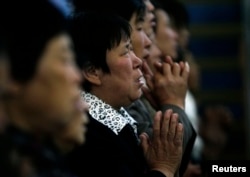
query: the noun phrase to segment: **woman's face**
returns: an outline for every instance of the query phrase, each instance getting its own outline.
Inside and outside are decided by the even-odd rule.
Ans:
[[[44,131],[50,131],[55,130],[59,125],[59,127],[67,125],[74,117],[82,113],[84,109],[81,104],[80,89],[80,85],[82,78],[75,64],[74,54],[71,48],[71,38],[65,34],[61,34],[51,39],[47,44],[43,53],[37,65],[37,69],[32,80],[24,84],[20,84],[20,92],[17,96],[19,101],[19,107],[25,115],[35,118],[30,120],[36,127],[40,128]]]
[[[190,33],[188,29],[189,28],[185,28],[185,27],[180,29],[179,28],[178,33],[179,38],[178,36],[178,42],[180,47],[185,50],[185,48],[186,50],[189,42],[190,34]]]
[[[151,44],[151,42],[149,38],[147,36],[143,28],[144,22],[145,24],[144,20],[140,19],[138,21],[137,16],[135,12],[132,16],[131,20],[129,22],[132,28],[131,40],[132,42],[133,48],[135,55],[141,59],[147,58],[149,54],[149,48]]]
[[[156,26],[156,31],[155,35],[156,43],[159,48],[164,56],[171,56],[172,58],[176,58],[177,56],[177,42],[178,36],[177,34],[171,26],[170,18],[169,18],[168,14],[164,11],[160,9],[156,9],[155,12],[156,17],[157,21]]]
[[[105,73],[101,74],[100,78],[101,82],[99,89],[99,94],[102,94],[97,96],[112,106],[116,109],[118,109],[123,106],[127,106],[140,97],[142,93],[141,87],[143,86],[142,75],[141,69],[142,63],[141,59],[137,58],[132,49],[131,43],[129,39],[123,39],[120,44],[110,50],[106,54],[106,61],[110,71],[110,73]]]

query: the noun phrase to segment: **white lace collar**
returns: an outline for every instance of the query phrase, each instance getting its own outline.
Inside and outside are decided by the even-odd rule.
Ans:
[[[105,103],[94,95],[93,95],[89,93],[82,92],[81,94],[82,96],[89,106],[89,113],[92,117],[98,121],[111,129],[114,133],[118,135],[121,130],[126,126],[124,125],[130,124],[133,128],[135,132],[136,136],[137,134],[137,125],[136,127],[137,122],[129,115],[123,107],[121,107],[119,111],[118,111],[114,109],[109,105]]]

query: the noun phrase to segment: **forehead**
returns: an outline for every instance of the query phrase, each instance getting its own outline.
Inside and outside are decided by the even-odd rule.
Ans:
[[[51,39],[47,44],[45,50],[46,53],[51,52],[49,53],[54,52],[52,53],[58,52],[62,54],[63,54],[63,51],[67,50],[71,47],[72,43],[71,39],[69,35],[65,33],[60,33],[62,34],[59,34]]]
[[[143,23],[145,19],[146,15],[146,12],[138,14],[139,13],[134,12],[129,22],[130,22],[131,25],[135,25],[139,23]]]
[[[129,38],[123,37],[120,42],[121,43],[119,43],[110,50],[111,52],[112,50],[115,51],[121,49],[129,48],[131,44],[131,39]]]
[[[155,12],[157,20],[158,20],[161,21],[159,20],[164,21],[169,21],[170,19],[167,13],[162,9],[157,9]]]

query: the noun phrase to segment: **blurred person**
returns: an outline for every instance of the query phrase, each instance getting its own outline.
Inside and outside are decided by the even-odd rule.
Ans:
[[[167,5],[169,5],[169,1],[159,0],[152,0],[153,4],[155,7],[155,16],[156,24],[154,28],[155,32],[155,38],[157,47],[158,46],[162,53],[162,57],[165,58],[166,56],[170,56],[175,60],[178,55],[177,51],[178,41],[178,35],[174,29],[171,23],[170,17],[167,11],[168,8],[172,8]]]
[[[2,26],[6,40],[6,53],[9,60],[10,78],[5,92],[6,94],[4,101],[5,110],[9,121],[5,132],[0,138],[0,169],[1,176],[19,177],[42,176],[58,177],[73,176],[61,165],[62,155],[62,151],[57,149],[65,149],[66,144],[60,146],[50,141],[59,140],[66,137],[75,143],[79,144],[83,143],[85,134],[84,127],[87,122],[86,112],[87,108],[82,102],[80,95],[80,85],[82,78],[75,64],[71,42],[71,38],[67,31],[67,21],[65,17],[57,7],[51,1],[37,0],[38,1],[27,0],[23,1],[11,1],[1,2],[1,8],[7,10]],[[12,21],[20,20],[23,26],[18,26]],[[56,136],[60,130],[67,131],[63,133],[67,135]],[[71,133],[72,129],[77,129],[80,133]],[[73,128],[71,125],[77,120]]]
[[[90,122],[88,128],[86,143],[82,146],[77,148],[70,154],[68,163],[71,167],[72,171],[76,171],[79,176],[86,176],[87,173],[91,176],[118,176],[122,177],[137,176],[165,176],[172,177],[177,168],[181,159],[182,149],[182,137],[183,129],[182,125],[178,123],[178,116],[170,110],[163,115],[160,111],[155,115],[154,134],[153,139],[149,139],[145,133],[140,135],[140,140],[137,134],[136,122],[126,111],[123,107],[127,106],[140,97],[142,93],[141,87],[143,86],[141,69],[142,63],[141,59],[137,58],[132,49],[130,37],[131,33],[131,27],[127,21],[116,15],[93,12],[85,12],[75,16],[72,31],[73,39],[78,56],[78,63],[86,80],[82,87],[86,90],[82,93],[83,97],[89,105]],[[102,32],[98,31],[100,26],[102,26]],[[168,132],[172,134],[167,136]],[[82,170],[83,167],[87,169]]]
[[[6,53],[6,45],[3,32],[4,31],[0,30],[0,134],[4,132],[7,122],[7,120],[3,105],[3,100],[5,95],[7,83],[9,79],[9,75],[8,60]],[[1,24],[2,22],[2,21],[0,22]]]
[[[228,142],[229,137],[229,133],[234,119],[233,114],[229,108],[224,105],[217,104],[215,105],[205,105],[202,111],[202,119],[200,127],[200,132],[201,136],[204,140],[204,147],[202,153],[202,162],[204,162],[207,160],[216,160],[221,159]]]
[[[189,43],[190,34],[189,29],[189,15],[185,6],[181,2],[177,1],[169,1],[167,11],[170,17],[171,24],[178,35],[178,55],[176,58],[177,61],[188,61],[190,65],[190,73],[188,81],[188,89],[185,102],[186,104],[185,110],[193,126],[198,134],[197,135],[192,153],[191,160],[195,163],[200,163],[201,159],[201,154],[203,147],[203,141],[199,133],[200,120],[200,116],[198,112],[198,104],[196,98],[194,94],[198,91],[199,87],[200,77],[200,69],[191,52],[188,47]]]
[[[189,119],[193,126],[197,134],[192,151],[190,161],[186,170],[183,177],[197,176],[197,177],[202,175],[201,163],[203,147],[204,145],[202,137],[200,135],[200,129],[199,131],[200,123],[200,116],[198,112],[198,104],[196,98],[194,94],[198,91],[199,83],[199,67],[193,57],[192,52],[188,48],[189,40],[190,36],[189,27],[189,16],[187,11],[185,7],[181,2],[177,1],[169,1],[167,11],[169,15],[172,26],[178,35],[178,40],[177,54],[176,61],[188,61],[190,65],[190,73],[188,81],[188,87],[187,94],[185,100],[185,106],[186,104],[185,110],[187,114]]]
[[[212,159],[217,156],[219,159],[219,155],[222,151],[223,147],[225,147],[227,139],[226,131],[222,127],[224,126],[228,128],[232,119],[232,114],[230,110],[224,106],[220,105],[212,106],[207,105],[202,116],[198,111],[199,107],[196,95],[199,91],[200,83],[200,67],[189,48],[190,31],[189,28],[189,15],[187,10],[183,3],[179,1],[169,1],[164,3],[165,10],[169,16],[170,22],[173,28],[178,35],[177,42],[178,42],[177,53],[176,61],[188,61],[190,65],[190,73],[188,81],[188,89],[185,101],[185,110],[191,122],[197,133],[197,134],[191,156],[191,160],[184,176],[201,176],[203,172],[200,167],[205,159]],[[224,124],[219,122],[226,122]],[[211,142],[211,146],[209,145]],[[207,155],[203,155],[207,153]]]
[[[146,8],[145,20],[143,21],[145,21],[143,25],[143,29],[147,35],[150,39],[152,42],[152,36],[154,36],[154,33],[153,28],[154,28],[156,23],[155,22],[155,16],[154,12],[155,8],[151,1],[149,0],[143,0],[145,4]],[[152,43],[153,45],[153,42]]]
[[[188,15],[185,8],[179,1],[173,1],[153,0],[156,7],[156,24],[155,29],[157,45],[161,50],[164,55],[163,56],[169,55],[173,57],[175,62],[184,61],[190,63],[190,72],[188,80],[188,88],[185,99],[185,111],[197,135],[194,141],[193,146],[190,150],[189,162],[186,161],[187,165],[185,170],[183,167],[182,173],[185,176],[197,176],[201,175],[201,170],[199,165],[193,165],[200,162],[202,147],[202,140],[199,134],[199,122],[198,109],[196,101],[194,97],[190,91],[190,88],[197,86],[198,78],[196,74],[198,70],[193,60],[183,58],[191,58],[191,53],[187,49],[189,35],[188,26]]]

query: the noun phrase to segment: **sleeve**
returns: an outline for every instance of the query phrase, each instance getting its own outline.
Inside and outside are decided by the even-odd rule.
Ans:
[[[139,100],[141,99],[137,100],[130,106],[126,108],[125,108],[130,115],[137,121],[138,134],[142,134],[140,133],[145,132],[150,136],[152,135],[152,129],[153,121],[150,115],[150,113],[147,108],[141,100]]]
[[[160,171],[152,170],[144,177],[168,177],[166,176],[162,173]]]

